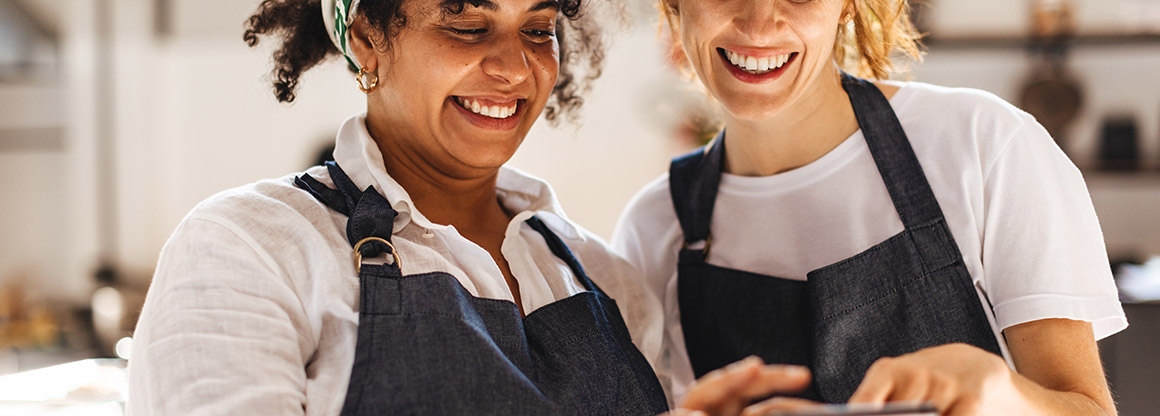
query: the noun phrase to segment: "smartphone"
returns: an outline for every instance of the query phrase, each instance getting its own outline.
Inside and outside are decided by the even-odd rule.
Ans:
[[[765,416],[815,416],[838,415],[879,416],[938,416],[937,408],[931,402],[889,402],[882,404],[861,403],[843,404],[828,404],[806,407],[790,411],[777,411],[766,414]]]

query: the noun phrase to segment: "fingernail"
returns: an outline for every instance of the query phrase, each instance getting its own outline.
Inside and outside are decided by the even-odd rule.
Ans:
[[[776,364],[774,365],[770,365],[769,367],[790,376],[799,376],[808,375],[809,371],[807,367],[795,365],[790,365]]]

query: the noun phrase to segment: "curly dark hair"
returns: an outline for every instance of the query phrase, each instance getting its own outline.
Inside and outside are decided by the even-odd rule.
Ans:
[[[264,0],[247,20],[243,39],[251,47],[257,46],[261,37],[271,36],[281,42],[273,55],[274,67],[271,73],[274,95],[280,102],[289,103],[295,100],[299,80],[303,73],[329,58],[341,56],[341,52],[334,47],[325,29],[319,0]],[[583,100],[580,96],[590,88],[590,83],[601,75],[604,56],[603,41],[599,30],[590,17],[581,11],[583,0],[559,0],[560,8],[556,31],[559,47],[561,65],[553,93],[544,111],[545,118],[554,124],[561,114],[566,114],[570,120],[575,120]],[[377,43],[389,49],[391,40],[407,23],[407,17],[400,11],[403,0],[363,0],[358,10],[381,35]],[[449,0],[441,3],[445,13],[460,14],[468,4],[479,7],[487,0]],[[577,77],[577,70],[584,71],[582,77]],[[347,68],[356,74],[358,68]]]

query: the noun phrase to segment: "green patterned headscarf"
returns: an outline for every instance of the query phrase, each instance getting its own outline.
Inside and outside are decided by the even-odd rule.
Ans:
[[[329,36],[333,43],[343,54],[349,64],[356,70],[361,68],[353,54],[349,42],[350,38],[349,29],[354,20],[360,0],[322,0],[321,3],[324,22]]]

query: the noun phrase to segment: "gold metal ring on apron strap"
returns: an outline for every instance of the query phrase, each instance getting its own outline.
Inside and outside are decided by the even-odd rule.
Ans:
[[[703,257],[706,260],[710,251],[711,243],[711,234],[706,236],[705,241],[705,245],[702,249]],[[683,241],[681,249],[683,250],[688,249],[689,243]]]
[[[401,260],[394,246],[388,241],[382,238],[371,236],[373,237],[368,237],[361,240],[354,245],[353,252],[354,262],[356,269],[356,273],[361,273],[362,259],[363,257],[360,250],[363,245],[369,242],[379,242],[385,244],[390,250],[395,264],[401,268]]]

